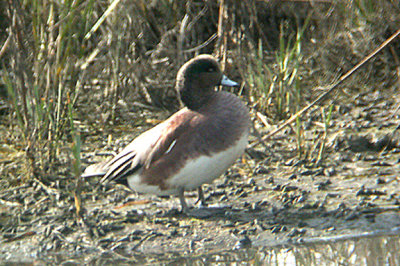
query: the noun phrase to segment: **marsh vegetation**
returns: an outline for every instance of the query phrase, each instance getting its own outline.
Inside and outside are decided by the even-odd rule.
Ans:
[[[174,87],[176,72],[186,60],[199,53],[210,53],[219,58],[226,73],[234,80],[241,82],[241,88],[235,91],[250,108],[254,125],[252,143],[311,102],[343,74],[400,28],[400,4],[395,0],[297,1],[172,1],[166,0],[144,1],[66,1],[8,0],[0,3],[0,205],[0,231],[4,245],[0,252],[5,257],[13,250],[19,250],[27,241],[31,256],[47,252],[74,251],[116,253],[128,260],[132,257],[128,250],[142,254],[167,250],[198,254],[218,248],[230,248],[242,237],[273,239],[315,236],[398,226],[395,218],[400,200],[398,184],[400,154],[397,131],[400,120],[399,105],[400,39],[394,41],[323,101],[316,105],[271,139],[249,148],[244,158],[213,184],[205,188],[210,203],[224,202],[227,206],[214,218],[192,219],[170,211],[176,199],[161,199],[133,194],[118,186],[100,187],[95,179],[81,180],[79,176],[85,166],[113,154],[136,136],[179,108]],[[379,216],[393,214],[385,224]],[[210,227],[216,228],[211,235]]]

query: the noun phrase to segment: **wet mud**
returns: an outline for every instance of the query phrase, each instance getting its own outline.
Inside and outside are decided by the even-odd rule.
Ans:
[[[341,235],[355,235],[379,230],[384,233],[400,226],[400,194],[399,190],[400,168],[400,149],[398,128],[400,124],[399,99],[395,91],[387,90],[384,95],[380,90],[359,94],[348,103],[334,104],[331,121],[327,130],[321,121],[320,114],[321,107],[315,107],[302,122],[301,147],[303,154],[299,155],[299,136],[290,126],[262,144],[247,150],[245,155],[226,173],[214,182],[203,187],[209,207],[199,207],[196,203],[197,191],[185,192],[188,203],[193,206],[191,215],[179,212],[179,200],[175,197],[162,197],[138,194],[119,185],[109,184],[101,187],[95,177],[84,181],[82,193],[82,209],[78,217],[74,198],[75,182],[71,182],[68,166],[60,165],[54,175],[33,179],[19,185],[4,187],[0,192],[0,258],[4,260],[31,261],[38,260],[60,262],[82,258],[86,261],[101,257],[106,261],[135,262],[152,263],[183,256],[195,257],[212,252],[235,250],[252,247],[267,247],[316,241]],[[110,144],[105,133],[86,133],[82,156],[84,164],[106,159],[141,132],[154,125],[149,123],[142,127],[134,127],[128,132],[120,132]],[[264,134],[273,128],[266,128],[255,118],[254,122],[257,133]],[[258,140],[252,135],[251,142]]]

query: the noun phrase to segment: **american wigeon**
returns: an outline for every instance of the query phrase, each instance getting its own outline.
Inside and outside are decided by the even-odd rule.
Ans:
[[[222,73],[219,63],[211,55],[200,55],[185,63],[178,72],[176,86],[182,102],[186,107],[177,112],[163,122],[140,135],[111,160],[99,166],[88,167],[83,176],[100,175],[102,183],[113,181],[124,184],[139,193],[152,193],[158,195],[178,195],[180,200],[183,212],[188,210],[184,197],[184,190],[199,189],[199,197],[204,203],[204,198],[201,188],[202,184],[209,183],[225,172],[245,150],[248,140],[250,121],[248,109],[239,98],[230,93],[222,91],[215,91],[215,87],[219,85],[228,86],[237,86],[238,84],[230,80]]]

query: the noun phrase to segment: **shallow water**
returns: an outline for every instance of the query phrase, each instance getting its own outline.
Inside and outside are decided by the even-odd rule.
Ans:
[[[258,261],[263,264],[274,265],[400,265],[400,253],[399,255],[400,240],[400,236],[382,236],[378,237],[371,237],[354,239],[336,242],[309,244],[277,249],[261,250],[257,251],[254,257],[254,262]]]
[[[384,235],[368,234],[365,236],[349,236],[351,235],[306,240],[307,243],[287,244],[282,244],[267,247],[255,246],[261,243],[255,243],[254,247],[221,251],[200,255],[193,255],[189,253],[185,255],[177,254],[157,254],[147,255],[136,253],[129,256],[115,253],[91,254],[83,254],[72,257],[60,254],[34,260],[3,260],[1,264],[29,265],[48,264],[79,265],[77,264],[106,265],[153,264],[196,265],[230,265],[234,264],[247,265],[400,265],[400,235]]]
[[[271,248],[254,248],[215,253],[194,258],[181,258],[171,261],[181,264],[208,264],[212,263],[229,264],[237,262],[241,264],[256,265],[400,265],[400,235],[395,236],[385,236],[363,237],[341,241],[333,241],[325,243],[312,243],[300,245],[290,245]]]

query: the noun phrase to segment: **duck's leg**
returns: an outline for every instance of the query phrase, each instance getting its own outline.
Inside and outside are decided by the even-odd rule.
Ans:
[[[184,195],[184,191],[183,187],[180,187],[178,191],[178,195],[181,205],[181,210],[183,213],[187,213],[189,209],[185,200]]]
[[[199,185],[198,190],[198,201],[197,199],[196,203],[200,202],[200,206],[205,207],[207,207],[207,205],[204,195],[201,185],[200,187]]]

